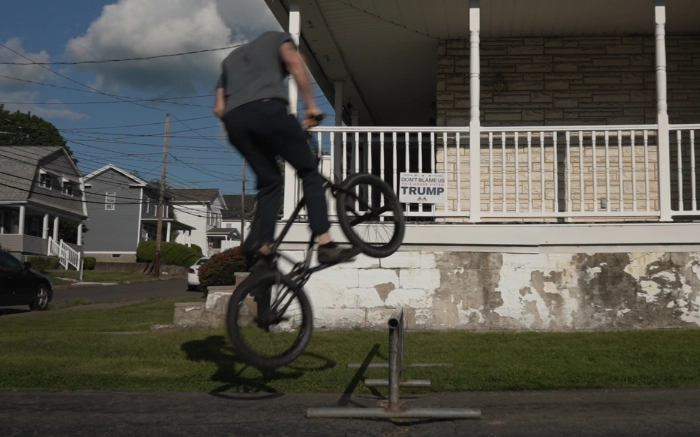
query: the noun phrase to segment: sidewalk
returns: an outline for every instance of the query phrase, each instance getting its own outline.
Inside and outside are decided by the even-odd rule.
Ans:
[[[401,421],[342,419],[306,419],[306,408],[343,406],[360,408],[377,407],[377,398],[321,394],[289,394],[269,393],[243,394],[224,392],[216,394],[198,393],[116,393],[112,392],[46,393],[0,392],[0,436],[36,435],[71,436],[332,436],[382,436],[401,437],[424,436],[595,436],[676,437],[700,435],[700,388],[685,389],[556,391],[550,392],[489,392],[404,395],[405,407],[464,407],[481,409],[483,418],[476,420],[435,421]]]

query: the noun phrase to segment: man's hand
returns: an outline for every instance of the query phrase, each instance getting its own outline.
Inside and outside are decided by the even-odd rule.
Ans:
[[[225,108],[225,90],[222,88],[217,88],[215,95],[215,100],[214,104],[213,109],[214,114],[220,119],[224,116]]]
[[[302,123],[302,128],[306,129],[320,125],[319,124],[319,120],[316,118],[324,113],[316,106],[313,106],[306,109]]]
[[[220,104],[217,102],[218,103],[214,105],[213,112],[220,120],[223,117],[225,109],[225,105],[224,104]]]

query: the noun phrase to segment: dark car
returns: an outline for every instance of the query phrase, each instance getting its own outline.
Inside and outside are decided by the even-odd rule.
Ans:
[[[0,250],[0,306],[29,305],[31,310],[46,310],[53,296],[51,284],[47,277],[31,269],[31,263],[23,263],[8,253],[4,252]]]

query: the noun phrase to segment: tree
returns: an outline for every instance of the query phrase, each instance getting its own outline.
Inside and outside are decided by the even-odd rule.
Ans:
[[[56,127],[51,123],[41,118],[30,113],[24,113],[17,111],[13,113],[4,109],[4,105],[0,104],[0,133],[0,146],[15,146],[19,145],[36,146],[56,146],[63,147],[74,162],[77,163],[77,159],[73,157],[73,153],[68,146],[66,141],[61,135]]]

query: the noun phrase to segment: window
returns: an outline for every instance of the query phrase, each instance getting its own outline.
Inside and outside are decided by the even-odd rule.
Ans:
[[[22,268],[22,263],[18,259],[6,252],[0,251],[0,267],[3,267],[13,269],[17,269]]]
[[[116,193],[114,192],[106,192],[105,199],[105,210],[115,210],[116,198]]]
[[[49,174],[45,173],[41,172],[43,173],[40,173],[39,185],[44,188],[49,189],[51,189],[51,178]]]
[[[71,182],[63,182],[63,191],[62,189],[63,194],[70,196],[73,196],[73,183]]]
[[[148,197],[147,196],[145,207],[145,212],[149,214],[150,214],[151,210],[151,199]]]

